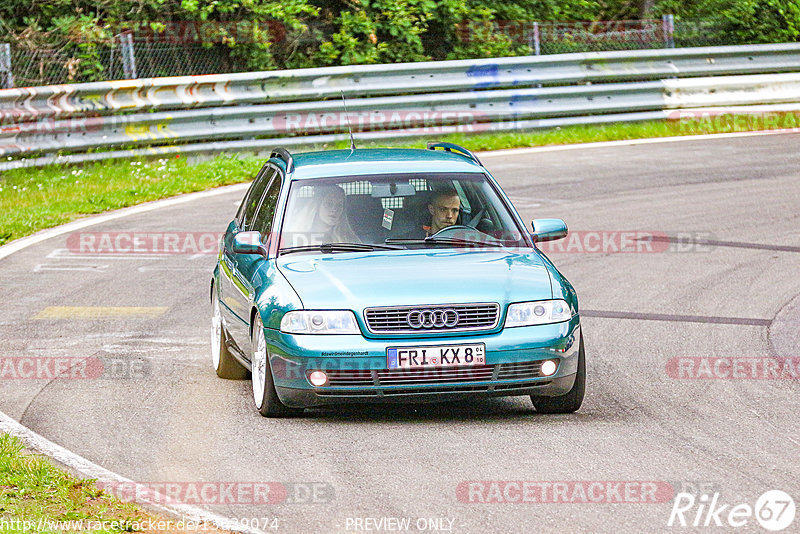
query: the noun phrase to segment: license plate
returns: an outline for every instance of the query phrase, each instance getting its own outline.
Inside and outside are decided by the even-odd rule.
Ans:
[[[468,366],[485,365],[485,344],[465,344],[459,345],[423,346],[419,347],[396,347],[387,349],[388,369],[419,368],[458,366]]]

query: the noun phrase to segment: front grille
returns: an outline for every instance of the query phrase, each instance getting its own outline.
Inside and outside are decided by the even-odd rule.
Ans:
[[[509,364],[501,364],[497,379],[504,380],[515,380],[533,378],[541,376],[541,371],[542,361],[535,361],[531,362],[525,362]]]
[[[487,392],[490,386],[484,385],[471,386],[467,385],[463,385],[461,386],[427,388],[423,390],[410,388],[406,388],[386,390],[384,393],[385,396],[409,395],[416,394],[443,393],[460,393],[483,392]]]
[[[466,382],[487,381],[492,379],[493,371],[493,366],[483,365],[471,367],[449,367],[420,369],[386,370],[377,371],[379,384],[384,386],[414,384],[436,384],[456,382]]]
[[[541,372],[541,361],[513,363],[495,365],[463,366],[459,367],[454,366],[434,368],[363,370],[332,370],[326,371],[329,379],[328,385],[322,388],[316,388],[316,392],[322,393],[330,388],[350,388],[404,386],[418,386],[462,384],[491,381],[496,374],[496,380],[528,380],[542,377]],[[502,389],[500,385],[495,389]]]
[[[367,398],[374,397],[378,397],[378,390],[363,390],[341,389],[327,389],[323,388],[315,391],[317,395],[325,397],[346,397],[350,398],[359,397],[363,397]]]
[[[368,370],[331,370],[325,372],[328,376],[330,386],[347,387],[357,387],[370,386],[374,385],[374,381],[372,377],[372,371]]]
[[[499,305],[495,303],[480,303],[474,304],[433,305],[369,308],[365,310],[365,318],[368,329],[372,333],[380,334],[463,331],[492,329],[497,325],[499,318]],[[458,315],[455,321],[453,312]]]
[[[525,383],[519,383],[504,385],[497,385],[494,387],[494,391],[509,391],[527,389],[533,387],[539,387],[548,385],[552,383],[552,381],[543,381],[545,382]]]

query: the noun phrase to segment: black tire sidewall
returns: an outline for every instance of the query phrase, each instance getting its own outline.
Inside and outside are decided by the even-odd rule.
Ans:
[[[552,397],[537,396],[531,395],[531,400],[538,412],[543,413],[571,413],[578,410],[582,404],[585,395],[586,369],[584,342],[582,331],[579,343],[578,367],[573,385],[570,391],[562,396]]]
[[[294,415],[302,411],[286,407],[280,400],[276,391],[272,374],[270,360],[270,351],[265,339],[266,361],[264,381],[264,386],[261,407],[255,407],[261,415],[265,417],[284,417]],[[251,337],[251,364],[254,373],[256,371],[254,354],[256,349],[256,343],[255,336],[257,328],[261,328],[263,333],[263,323],[260,316],[260,313],[256,312]]]

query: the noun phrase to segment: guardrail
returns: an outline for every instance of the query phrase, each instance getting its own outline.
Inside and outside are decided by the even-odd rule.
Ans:
[[[591,53],[389,65],[376,65],[90,83],[0,90],[0,157],[0,169],[141,155],[269,148],[272,144],[303,145],[326,143],[346,137],[348,117],[359,139],[376,139],[447,133],[451,131],[506,131],[562,125],[664,118],[669,109],[800,102],[800,43],[787,44]],[[123,147],[133,149],[63,156],[41,153],[74,152]],[[348,95],[348,115],[345,119],[340,94]]]

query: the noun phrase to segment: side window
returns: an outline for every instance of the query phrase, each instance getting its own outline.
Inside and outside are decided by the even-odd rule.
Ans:
[[[248,231],[253,229],[253,222],[256,211],[263,195],[275,172],[274,168],[269,168],[260,174],[247,196],[243,206],[243,214],[240,220],[240,229]]]
[[[275,171],[275,178],[265,194],[262,202],[255,219],[252,229],[260,232],[262,236],[262,240],[266,242],[272,229],[272,225],[275,211],[280,191],[281,181],[281,176]]]
[[[245,216],[246,208],[252,197],[256,196],[256,202],[258,202],[258,197],[254,191],[261,182],[263,176],[269,169],[266,163],[259,171],[247,191],[237,211],[236,220],[240,229],[244,228]],[[263,186],[260,191],[263,193]]]
[[[453,185],[460,198],[461,202],[461,208],[463,212],[468,213],[472,211],[467,190],[466,192],[460,181],[454,179]]]
[[[264,165],[259,171],[248,189],[239,207],[235,218],[240,228],[244,227],[243,226],[245,207],[247,206],[248,200],[252,194],[254,189],[260,178],[264,173],[268,166]]]

